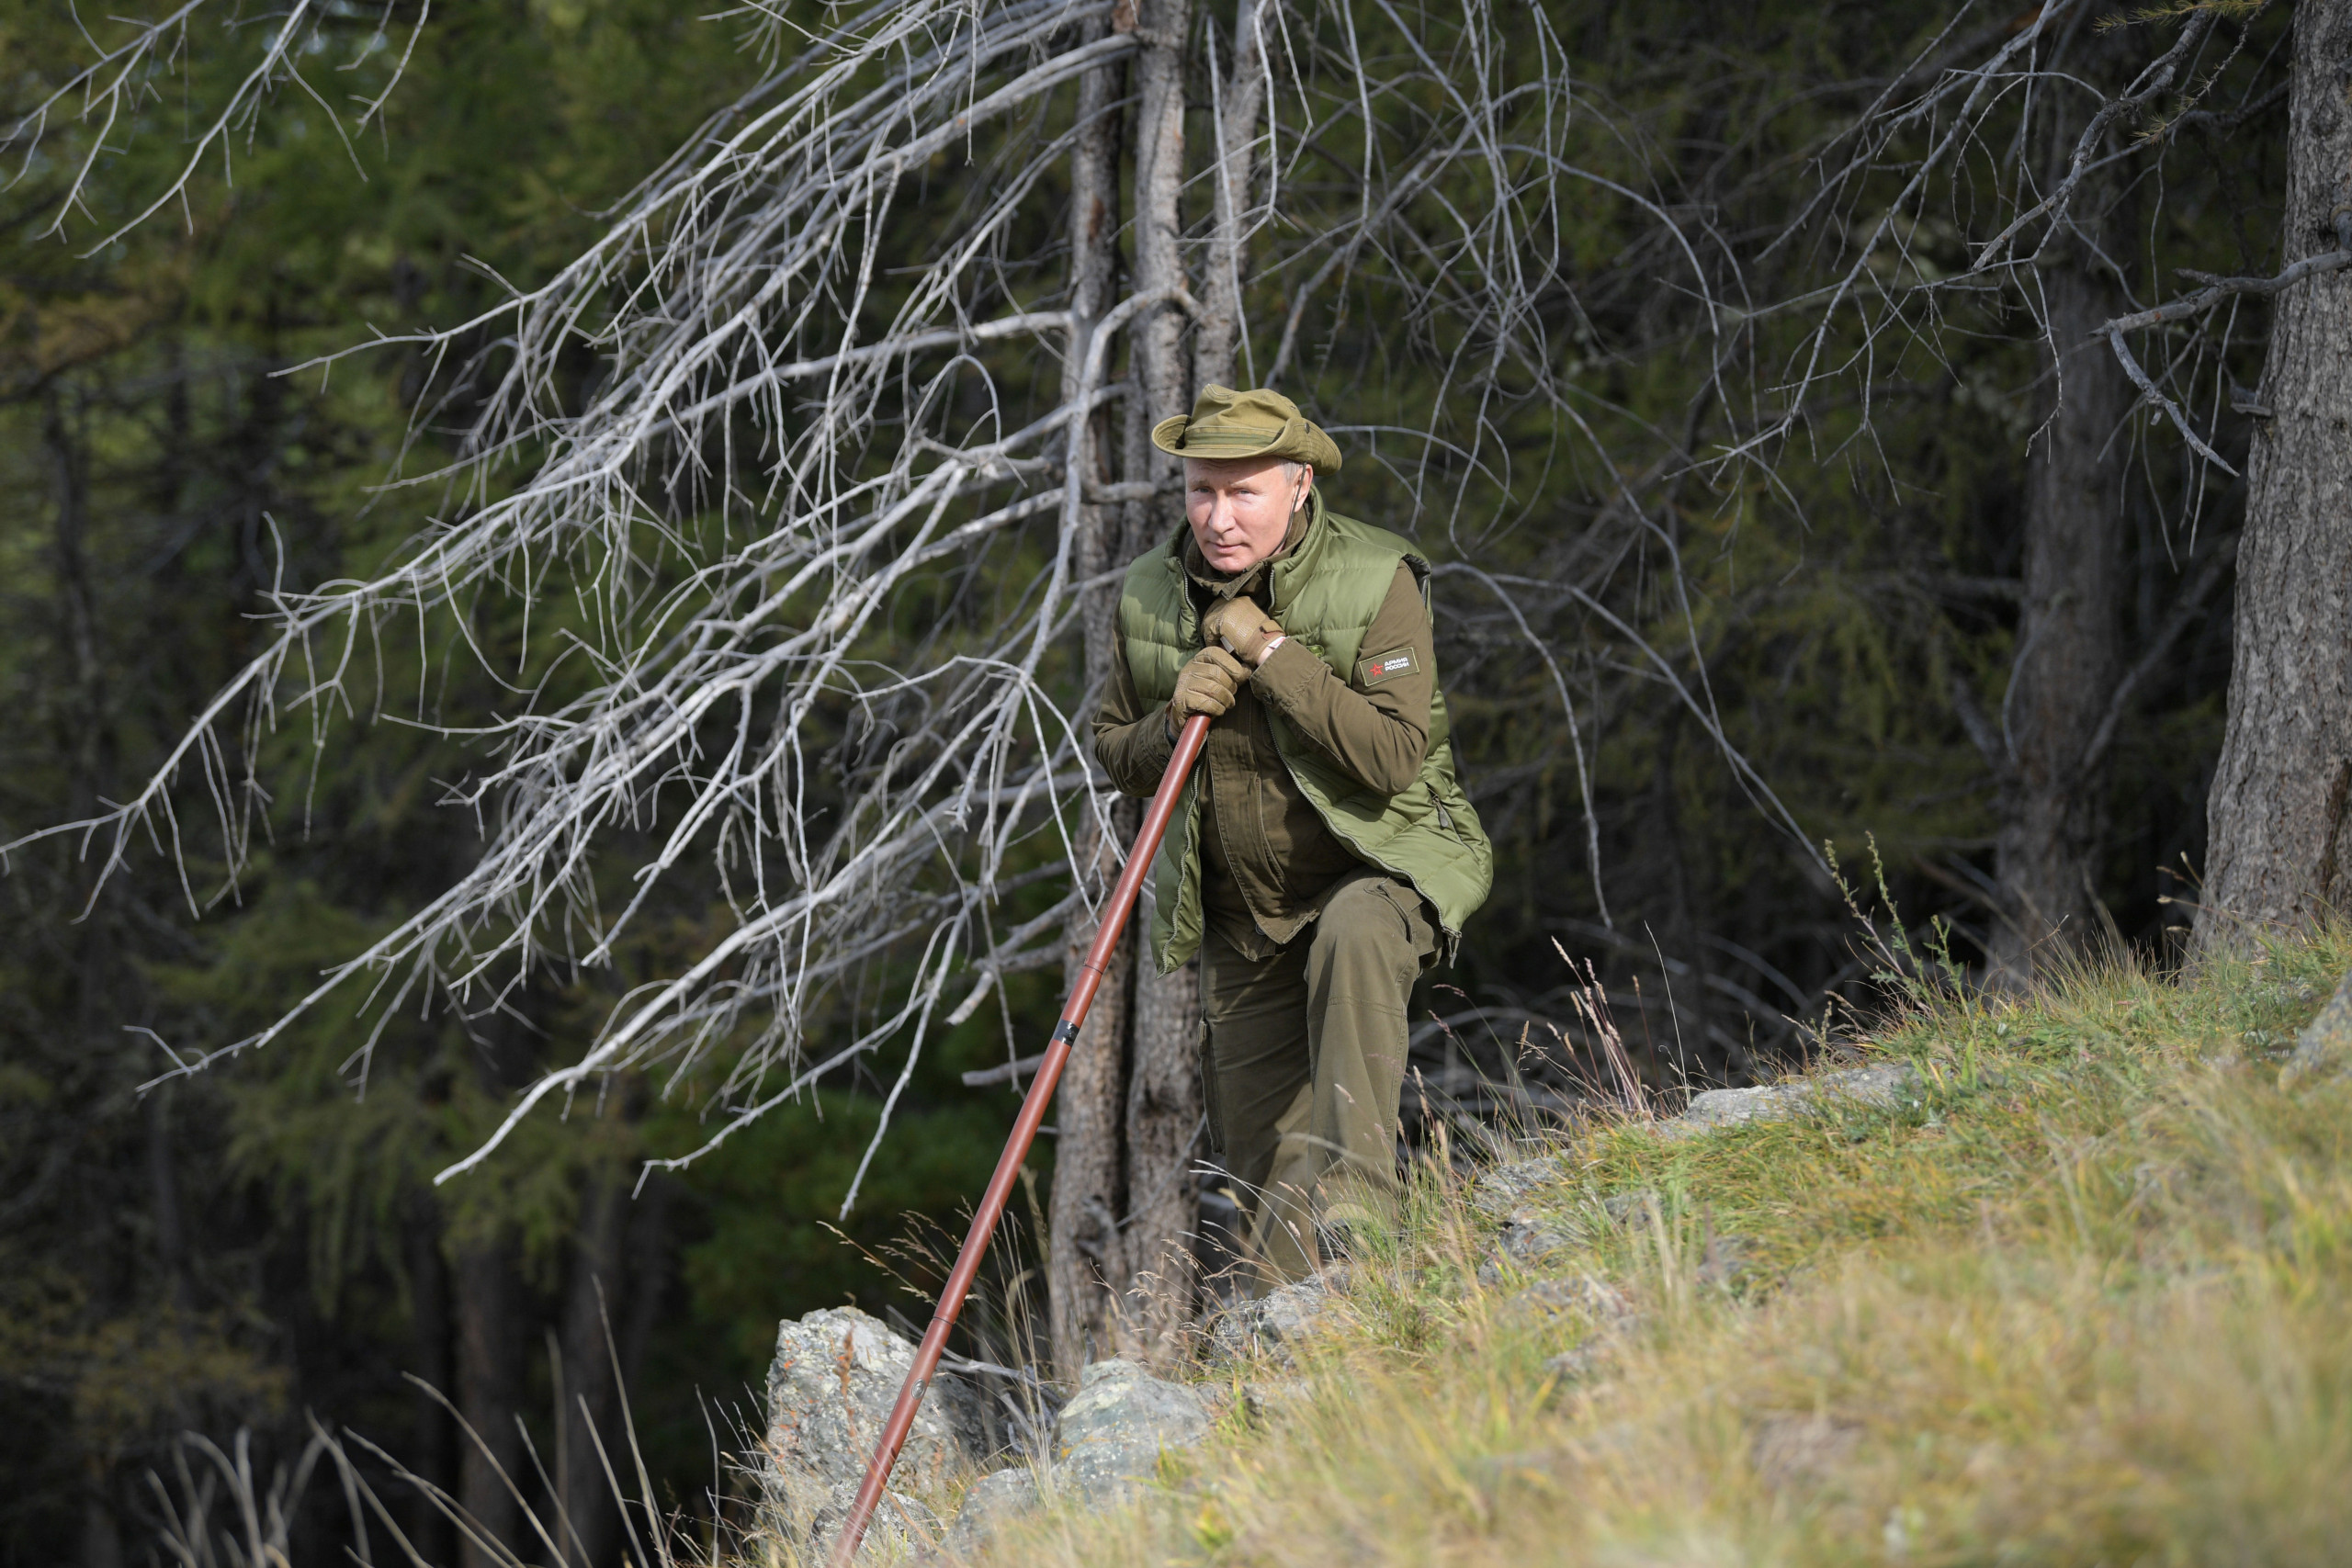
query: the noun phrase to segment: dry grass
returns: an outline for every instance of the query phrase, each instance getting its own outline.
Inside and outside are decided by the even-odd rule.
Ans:
[[[1476,1280],[1491,1242],[1462,1184],[1431,1168],[1419,1179],[1405,1242],[1359,1273],[1347,1326],[1310,1352],[1304,1397],[1257,1421],[1236,1412],[1206,1450],[1167,1466],[1159,1490],[1116,1515],[1052,1515],[999,1540],[988,1562],[1027,1565],[1216,1563],[2312,1563],[2343,1561],[2352,1518],[2352,1089],[2341,1080],[2280,1092],[2271,1061],[2352,962],[2352,935],[2339,932],[2174,983],[2122,968],[2083,976],[2028,1003],[1945,1002],[1885,1032],[1876,1049],[1918,1065],[1926,1083],[1916,1103],[1665,1142],[1641,1127],[1605,1129],[1562,1151],[1561,1178],[1538,1201],[1580,1238],[1537,1272],[1611,1287],[1555,1297],[1632,1303],[1631,1325],[1532,1301],[1532,1274]],[[1235,1382],[1289,1375],[1255,1368]]]

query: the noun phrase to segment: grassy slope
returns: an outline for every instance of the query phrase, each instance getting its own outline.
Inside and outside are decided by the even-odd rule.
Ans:
[[[1560,1180],[1537,1200],[1583,1237],[1537,1271],[1613,1285],[1639,1315],[1613,1335],[1585,1313],[1532,1307],[1529,1275],[1476,1282],[1490,1237],[1457,1180],[1426,1172],[1398,1254],[1360,1270],[1346,1325],[1310,1355],[1306,1396],[1257,1423],[1236,1412],[1197,1459],[1169,1461],[1163,1490],[1123,1515],[1047,1517],[1000,1541],[989,1561],[1022,1564],[1313,1563],[2291,1563],[2343,1561],[2352,1519],[2352,1088],[2342,1081],[2281,1093],[2270,1062],[2352,963],[2352,935],[2338,933],[2175,984],[2124,971],[2086,976],[2028,1004],[1944,1004],[1885,1031],[1878,1049],[1917,1064],[1928,1084],[1915,1104],[1666,1141],[1637,1126],[1601,1129],[1562,1150]],[[1596,1348],[1582,1375],[1545,1365],[1580,1344]]]

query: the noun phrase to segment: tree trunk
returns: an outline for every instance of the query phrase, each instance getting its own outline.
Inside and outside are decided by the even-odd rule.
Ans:
[[[1183,45],[1189,28],[1189,0],[1140,0],[1136,28],[1146,42],[1135,60],[1138,104],[1132,141],[1135,248],[1134,286],[1139,293],[1182,287],[1187,282],[1179,250],[1182,223],[1181,198],[1185,172]],[[1134,334],[1134,389],[1128,396],[1129,479],[1172,476],[1177,462],[1135,438],[1158,419],[1186,411],[1191,398],[1180,346],[1183,315],[1175,305],[1159,305],[1139,314]],[[1130,555],[1148,545],[1151,506],[1129,509],[1129,524],[1146,528],[1146,537],[1129,539]]]
[[[408,1201],[406,1230],[414,1375],[441,1395],[451,1393],[449,1278],[442,1249],[442,1231],[438,1208],[429,1193],[418,1192]],[[451,1422],[440,1401],[420,1394],[415,1399],[416,1422],[409,1464],[413,1472],[445,1493],[455,1494],[459,1483],[453,1460]],[[411,1538],[426,1562],[443,1564],[455,1554],[455,1529],[440,1509],[420,1495],[413,1514]]]
[[[1172,975],[1160,977],[1147,954],[1137,965],[1131,1029],[1132,1060],[1127,1093],[1125,1248],[1126,1292],[1119,1325],[1122,1350],[1152,1364],[1167,1365],[1179,1359],[1193,1314],[1199,1204],[1192,1170],[1202,1128],[1203,1100],[1199,1067],[1200,1021],[1196,964],[1188,964]],[[1147,897],[1137,914],[1148,920],[1151,903]]]
[[[521,1284],[513,1264],[511,1238],[497,1236],[464,1247],[456,1259],[459,1411],[469,1430],[460,1467],[459,1503],[484,1534],[514,1549],[521,1550],[519,1502],[509,1482],[519,1483],[522,1449],[516,1420],[524,1337]],[[467,1540],[460,1560],[465,1568],[495,1568],[496,1559]]]
[[[1125,1097],[1125,1043],[1135,943],[1131,934],[1105,975],[1057,1089],[1055,1168],[1050,1196],[1048,1258],[1049,1325],[1055,1360],[1067,1379],[1110,1345],[1111,1280],[1119,1279],[1117,1218],[1122,1210],[1122,1107]],[[1072,158],[1070,351],[1065,367],[1065,395],[1076,394],[1082,360],[1117,283],[1118,135],[1108,108],[1117,99],[1119,70],[1108,67],[1090,72],[1080,82],[1079,112],[1083,127]],[[1114,805],[1109,837],[1091,814],[1074,838],[1074,874],[1102,896],[1116,875],[1118,843],[1131,840],[1138,818],[1131,802]],[[1081,607],[1089,694],[1100,694],[1110,670],[1117,589],[1107,585],[1090,591]],[[1080,579],[1096,578],[1117,563],[1109,509],[1082,506],[1075,562]],[[1066,992],[1076,980],[1095,921],[1083,914],[1067,931]],[[1075,456],[1091,480],[1104,479],[1095,420],[1088,419],[1081,433],[1086,450]],[[1101,36],[1102,23],[1089,23],[1086,39]]]
[[[1119,1219],[1125,1211],[1125,1043],[1136,941],[1131,930],[1100,986],[1089,1017],[1074,1043],[1057,1093],[1055,1165],[1049,1215],[1050,1324],[1056,1361],[1065,1378],[1074,1381],[1084,1364],[1110,1353],[1114,1342],[1114,1300],[1126,1279]],[[1114,845],[1091,824],[1079,835],[1083,875],[1102,889],[1118,869]],[[1068,949],[1065,989],[1075,983],[1091,930],[1073,923]],[[1112,813],[1120,830],[1129,838],[1136,815],[1131,803],[1122,801]]]
[[[632,1189],[626,1269],[628,1284],[628,1309],[620,1336],[621,1391],[624,1398],[637,1386],[651,1336],[668,1303],[674,1281],[674,1258],[670,1232],[671,1213],[682,1183],[673,1176],[657,1172],[644,1177]]]
[[[1258,0],[1237,0],[1230,70],[1213,81],[1216,140],[1209,175],[1215,215],[1200,295],[1204,310],[1194,342],[1194,385],[1236,385],[1237,350],[1247,353],[1246,324],[1242,319],[1241,282],[1246,264],[1246,221],[1255,180],[1254,152],[1264,87]]]
[[[1162,977],[1148,954],[1148,932],[1152,906],[1148,897],[1138,908],[1125,1122],[1123,1258],[1120,1345],[1125,1354],[1156,1362],[1170,1358],[1180,1329],[1190,1324],[1193,1296],[1193,1240],[1198,1206],[1189,1170],[1200,1119],[1198,968],[1191,963]],[[1188,0],[1154,0],[1141,10],[1148,41],[1136,67],[1141,103],[1133,152],[1136,197],[1135,287],[1146,292],[1186,282],[1176,242],[1182,226],[1184,79],[1180,47],[1191,29]],[[1188,378],[1182,353],[1182,316],[1171,307],[1145,317],[1134,335],[1125,439],[1125,476],[1176,488],[1182,466],[1149,445],[1148,427],[1159,419],[1188,409],[1198,382]],[[1159,495],[1125,508],[1125,558],[1132,559],[1160,541],[1180,521],[1179,509]]]
[[[628,1473],[623,1450],[616,1449],[619,1391],[613,1364],[618,1337],[612,1326],[623,1312],[622,1253],[630,1213],[627,1180],[619,1171],[607,1168],[592,1170],[584,1180],[566,1294],[560,1342],[561,1377],[560,1508],[571,1531],[564,1540],[567,1560],[585,1568],[605,1568],[618,1559],[619,1504],[605,1466],[609,1461],[616,1476]]]
[[[168,1287],[170,1302],[182,1319],[183,1333],[196,1308],[188,1267],[187,1232],[171,1137],[170,1110],[174,1095],[169,1086],[152,1092],[146,1101],[147,1148],[158,1268]]]
[[[2208,951],[2265,930],[2307,928],[2327,910],[2352,908],[2352,833],[2346,833],[2346,799],[2352,789],[2352,273],[2338,271],[2307,279],[2278,296],[2260,400],[2272,415],[2256,425],[2249,458],[2247,512],[2238,554],[2233,663],[2224,742],[2209,798],[2209,865],[2195,935]],[[2352,65],[2352,6],[2336,0],[2297,6],[2290,108],[2289,181],[2281,266],[2338,247],[2336,212],[2352,201],[2352,117],[2342,85]]]
[[[1189,1168],[1199,1128],[1197,975],[1192,965],[1167,978],[1156,975],[1147,954],[1148,907],[1140,908],[1074,1050],[1059,1094],[1048,1272],[1054,1356],[1067,1376],[1107,1349],[1158,1359],[1169,1355],[1192,1312],[1196,1201]],[[1133,289],[1148,293],[1186,285],[1179,247],[1184,172],[1182,46],[1190,26],[1188,0],[1145,0],[1133,13],[1116,12],[1112,26],[1134,28],[1146,40],[1134,67],[1137,107],[1126,137],[1134,173]],[[1182,308],[1165,304],[1139,313],[1134,325],[1121,456],[1125,479],[1168,483],[1176,465],[1148,444],[1150,423],[1190,404]],[[1119,139],[1105,123],[1080,139],[1073,181],[1073,311],[1084,322],[1101,315],[1115,281]],[[1106,571],[1157,544],[1174,520],[1159,496],[1086,513],[1081,570]],[[1105,587],[1085,607],[1090,689],[1099,691],[1110,670],[1116,587]],[[1116,868],[1116,850],[1089,830],[1080,843],[1081,868],[1103,886]],[[1118,845],[1130,844],[1141,817],[1137,803],[1121,801],[1110,813]],[[1111,97],[1116,79],[1108,70],[1091,76],[1081,93],[1080,113]],[[1071,929],[1072,964],[1092,928]]]
[[[2074,247],[2042,276],[2047,315],[2043,367],[2053,401],[2030,468],[2026,514],[2023,604],[2008,687],[2001,710],[1995,762],[2001,787],[1994,860],[2000,900],[1989,944],[1988,979],[2020,987],[2053,958],[2080,950],[2107,919],[2095,892],[2095,871],[2104,829],[2105,768],[2090,749],[2121,673],[2120,617],[2126,586],[2122,485],[2128,444],[2121,430],[2136,395],[2107,344],[2092,333],[2119,310],[2089,257]]]

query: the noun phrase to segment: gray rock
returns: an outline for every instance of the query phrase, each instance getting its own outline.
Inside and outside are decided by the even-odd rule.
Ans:
[[[1582,1228],[1567,1216],[1523,1207],[1506,1215],[1498,1232],[1497,1246],[1502,1255],[1522,1265],[1532,1265],[1555,1253],[1573,1247],[1584,1239]]]
[[[887,1491],[862,1540],[855,1560],[861,1563],[880,1563],[902,1561],[910,1555],[930,1551],[939,1544],[944,1532],[937,1515],[921,1501],[893,1489]],[[860,1481],[835,1483],[810,1512],[805,1532],[796,1532],[804,1543],[808,1562],[828,1562],[854,1501]]]
[[[834,1493],[860,1483],[914,1357],[914,1346],[879,1321],[854,1308],[825,1309],[782,1324],[767,1385],[769,1421],[766,1437],[770,1501],[795,1525],[812,1519],[831,1506]],[[893,1474],[894,1484],[910,1494],[935,1494],[954,1472],[978,1466],[993,1450],[987,1409],[968,1384],[951,1374],[935,1374]]]
[[[1542,1364],[1544,1372],[1561,1383],[1579,1382],[1594,1376],[1607,1361],[1614,1342],[1600,1337],[1546,1359]]]
[[[1557,1156],[1548,1156],[1501,1165],[1483,1174],[1472,1189],[1470,1200],[1473,1209],[1489,1220],[1503,1221],[1514,1212],[1524,1208],[1535,1192],[1566,1179],[1566,1171]]]
[[[1510,1298],[1505,1305],[1510,1310],[1543,1317],[1574,1315],[1601,1327],[1613,1328],[1629,1321],[1634,1313],[1632,1300],[1621,1288],[1588,1275],[1540,1280]]]
[[[1633,1298],[1623,1289],[1589,1274],[1539,1280],[1507,1301],[1506,1310],[1542,1318],[1588,1325],[1589,1332],[1580,1342],[1542,1362],[1544,1373],[1562,1383],[1578,1382],[1594,1377],[1613,1359],[1640,1322]]]
[[[1515,1312],[1587,1324],[1592,1332],[1577,1345],[1544,1359],[1544,1372],[1563,1383],[1581,1382],[1595,1376],[1612,1359],[1639,1321],[1632,1298],[1623,1289],[1596,1278],[1582,1276],[1540,1280],[1510,1299],[1507,1305]]]
[[[1254,1300],[1236,1303],[1217,1317],[1210,1331],[1210,1354],[1213,1363],[1231,1363],[1260,1354],[1289,1365],[1294,1348],[1331,1325],[1338,1294],[1345,1290],[1348,1275],[1344,1267],[1333,1267]]]
[[[1634,1191],[1611,1195],[1603,1201],[1602,1209],[1611,1223],[1623,1226],[1646,1227],[1663,1206],[1657,1190],[1645,1188]]]
[[[970,1556],[983,1548],[1004,1525],[1035,1511],[1042,1502],[1037,1475],[1026,1465],[1003,1469],[981,1477],[967,1491],[961,1507],[949,1529],[944,1545],[950,1556]]]
[[[1555,1255],[1570,1249],[1585,1240],[1583,1228],[1568,1216],[1527,1207],[1514,1210],[1503,1216],[1497,1234],[1495,1248],[1476,1272],[1479,1283],[1490,1287],[1503,1283],[1513,1269],[1532,1269]]]
[[[1258,1380],[1243,1384],[1239,1392],[1241,1408],[1250,1420],[1262,1425],[1289,1411],[1302,1407],[1311,1395],[1309,1385],[1303,1378]]]
[[[1779,1120],[1842,1104],[1875,1108],[1893,1106],[1917,1083],[1916,1071],[1906,1064],[1895,1063],[1824,1072],[1780,1084],[1744,1089],[1707,1090],[1694,1097],[1684,1115],[1659,1125],[1659,1135],[1676,1139],[1759,1121]]]
[[[2282,1090],[2324,1076],[2339,1076],[2352,1065],[2352,973],[2347,973],[2333,996],[2298,1037],[2294,1051],[2279,1071],[2279,1084]]]
[[[1080,1392],[1064,1405],[1057,1424],[1051,1482],[1057,1491],[1098,1506],[1120,1499],[1156,1474],[1162,1451],[1196,1446],[1207,1436],[1211,1422],[1202,1397],[1191,1387],[1154,1377],[1136,1362],[1114,1359],[1091,1364],[1082,1371]]]

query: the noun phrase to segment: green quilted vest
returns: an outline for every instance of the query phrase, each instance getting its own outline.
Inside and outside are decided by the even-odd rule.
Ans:
[[[1408,882],[1436,908],[1451,950],[1468,917],[1485,901],[1492,884],[1492,848],[1455,775],[1442,690],[1433,693],[1429,750],[1416,781],[1396,795],[1377,795],[1338,768],[1314,743],[1297,736],[1271,706],[1267,715],[1278,751],[1295,783],[1335,836],[1359,858]],[[1308,492],[1313,517],[1301,547],[1272,568],[1269,609],[1291,638],[1311,649],[1343,681],[1352,671],[1365,630],[1385,599],[1399,562],[1409,565],[1426,588],[1430,565],[1400,536],[1325,511],[1319,491]],[[1137,693],[1146,703],[1163,705],[1172,694],[1178,672],[1202,645],[1181,558],[1182,528],[1128,568],[1118,609],[1118,629]],[[1189,781],[1152,869],[1156,908],[1150,934],[1154,957],[1162,975],[1175,970],[1197,952],[1203,930],[1198,778]]]

